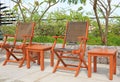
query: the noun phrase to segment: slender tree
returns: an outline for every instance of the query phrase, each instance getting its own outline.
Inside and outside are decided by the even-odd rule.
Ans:
[[[25,4],[24,0],[10,0],[17,4],[15,6],[16,8],[17,6],[21,14],[22,18],[23,21],[26,22],[28,17],[27,16],[29,13],[30,19],[29,21],[33,21],[33,17],[37,12],[39,16],[39,17],[38,21],[36,21],[39,25],[41,21],[41,20],[44,16],[47,11],[53,6],[59,2],[59,0],[41,0],[43,1],[34,0],[34,3],[30,3],[29,1],[29,5],[28,3],[26,7],[24,4]],[[46,8],[44,9],[45,10],[41,9],[43,5],[43,4],[47,4],[48,5],[44,7]]]
[[[89,0],[91,4],[93,7],[94,12],[97,22],[99,29],[99,31],[102,43],[105,45],[107,45],[107,38],[108,32],[109,22],[109,18],[114,11],[119,7],[120,3],[120,2],[119,0],[117,4],[112,3],[111,4],[112,0]],[[74,4],[78,4],[79,2],[79,0],[60,0],[63,2],[67,1],[69,4],[73,3]],[[103,17],[104,19],[104,23],[105,21],[104,26],[103,25],[101,21],[100,22],[100,17]],[[80,0],[81,3],[85,3],[87,1],[85,0]],[[114,8],[111,6],[115,5]]]
[[[111,4],[112,0],[90,0],[91,4],[93,7],[93,8],[97,22],[99,28],[99,32],[101,37],[101,40],[104,45],[107,45],[107,38],[108,32],[109,22],[109,18],[113,12],[117,9],[120,4],[120,2],[117,2],[119,3],[115,6],[117,7],[112,8],[112,2]],[[104,18],[104,23],[105,21],[104,26],[101,25],[103,25],[100,20],[100,16]]]

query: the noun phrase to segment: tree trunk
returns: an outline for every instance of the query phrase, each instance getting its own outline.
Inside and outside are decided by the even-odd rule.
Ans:
[[[97,10],[97,0],[94,0],[93,8],[97,22],[98,23],[99,31],[102,43],[105,44],[105,40],[104,33],[102,30],[102,29],[98,15]]]

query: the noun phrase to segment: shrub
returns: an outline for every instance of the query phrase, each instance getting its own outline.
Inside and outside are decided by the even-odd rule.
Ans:
[[[53,43],[54,42],[54,38],[51,36],[37,36],[33,38],[33,42],[48,43]],[[62,43],[62,39],[58,39],[58,43]]]

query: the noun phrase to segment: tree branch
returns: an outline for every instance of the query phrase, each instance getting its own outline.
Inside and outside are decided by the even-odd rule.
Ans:
[[[111,12],[110,14],[111,14],[118,8],[116,7],[115,7]],[[120,2],[116,5],[117,6],[119,6],[120,4]]]
[[[26,22],[25,19],[25,17],[22,10],[20,3],[21,3],[20,0],[15,1],[13,0],[11,1],[15,2],[18,6],[22,15],[23,21]]]
[[[49,6],[48,6],[40,17],[38,21],[39,22],[40,22],[44,15],[48,10],[51,6],[53,6],[59,2],[59,0],[58,1],[51,5],[51,2],[50,1],[48,2]]]
[[[98,0],[98,1],[105,10],[106,12],[107,10],[107,9],[104,5],[100,0]]]

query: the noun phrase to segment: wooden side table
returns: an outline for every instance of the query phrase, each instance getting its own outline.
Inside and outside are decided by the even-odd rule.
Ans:
[[[43,45],[37,44],[33,44],[27,47],[26,48],[27,62],[27,68],[30,68],[30,56],[29,52],[35,52],[39,53],[38,56],[38,62],[40,65],[42,72],[44,69],[44,51],[47,51],[52,49],[52,46]],[[54,59],[53,54],[51,54],[52,58],[51,56],[51,66],[53,66],[54,62],[54,61],[53,57]]]
[[[110,60],[109,65],[109,79],[112,80],[113,78],[113,74],[116,74],[116,56],[117,50],[113,49],[101,48],[95,48],[88,51],[88,77],[91,77],[91,57],[95,58],[94,59],[93,64],[94,62],[94,72],[98,71],[97,70],[96,67],[97,69],[97,62],[96,59],[97,61],[97,56],[108,57],[109,57],[109,62]]]

